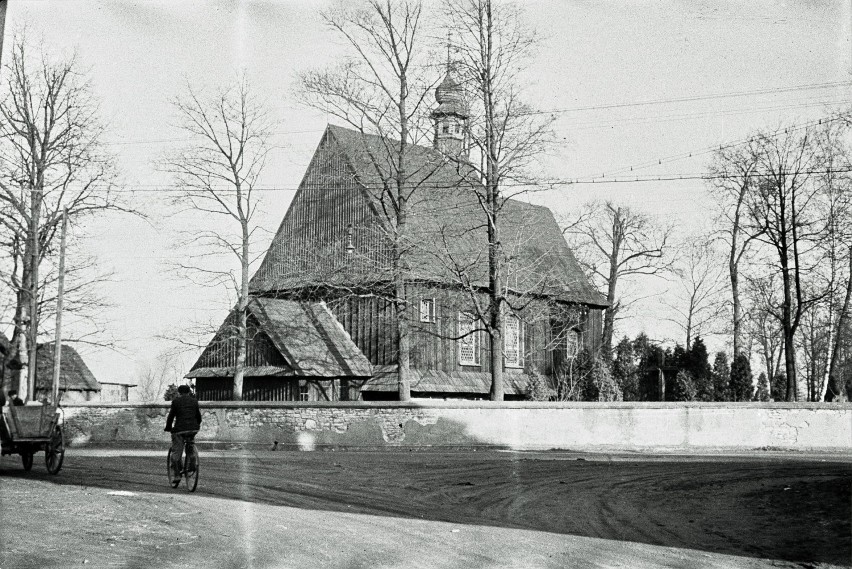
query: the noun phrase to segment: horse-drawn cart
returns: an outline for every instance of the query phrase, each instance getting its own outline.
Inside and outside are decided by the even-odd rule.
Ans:
[[[2,417],[0,417],[0,455],[20,454],[25,471],[29,471],[32,467],[34,454],[41,450],[45,451],[45,462],[47,471],[51,474],[57,474],[61,468],[64,458],[64,439],[59,419],[60,415],[56,405],[45,404],[41,405],[11,406],[2,408]]]

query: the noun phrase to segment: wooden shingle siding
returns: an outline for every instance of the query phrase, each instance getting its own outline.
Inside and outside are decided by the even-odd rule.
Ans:
[[[355,344],[373,365],[388,365],[396,362],[397,354],[396,321],[393,304],[387,300],[373,296],[351,296],[328,301],[328,307],[349,334]]]
[[[232,315],[225,322],[203,353],[194,367],[215,368],[235,367],[236,363],[238,345],[236,320]],[[255,319],[249,318],[247,329],[247,335],[248,339],[246,355],[246,366],[258,367],[267,366],[284,367],[286,363],[269,338],[259,327]]]
[[[355,270],[368,273],[377,267],[386,266],[386,248],[380,232],[374,223],[375,217],[365,196],[343,154],[337,148],[333,137],[326,135],[314,156],[299,188],[279,228],[277,236],[252,281],[252,289],[285,288],[290,278],[303,283],[306,279],[319,284],[340,279],[341,271],[353,269],[353,262],[361,266]],[[346,247],[350,238],[348,228],[352,226],[351,243],[359,253],[354,259],[347,255]]]
[[[482,329],[479,347],[479,365],[460,365],[457,338],[458,330],[458,312],[471,310],[469,295],[465,293],[445,287],[417,284],[409,286],[410,343],[411,347],[410,364],[412,369],[451,372],[490,372],[490,337]],[[569,318],[572,326],[581,330],[583,341],[597,345],[595,319],[589,317],[589,311],[575,305],[561,306],[559,318],[552,318],[550,306],[542,302],[532,302],[521,316],[523,325],[523,370],[528,372],[533,369],[547,375],[552,374],[555,364],[564,360],[564,336],[562,319]],[[394,306],[390,301],[374,296],[350,296],[327,301],[329,308],[358,347],[374,366],[395,366],[397,349]],[[420,298],[435,298],[435,322],[419,322]]]

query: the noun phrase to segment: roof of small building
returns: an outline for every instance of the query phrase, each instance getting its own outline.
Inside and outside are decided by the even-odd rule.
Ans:
[[[434,149],[417,145],[409,145],[407,179],[412,191],[404,259],[413,279],[446,283],[457,282],[460,268],[473,285],[485,288],[488,282],[487,232],[484,214],[476,190],[482,186],[469,166],[450,160]],[[570,250],[550,209],[514,199],[506,199],[500,214],[501,241],[506,255],[506,283],[515,292],[549,295],[567,301],[601,307],[606,306],[606,300],[589,282]],[[309,175],[314,161],[289,209],[309,207],[314,225],[330,226],[339,221],[340,207],[336,193],[328,189],[338,175],[348,176],[354,191],[359,192],[374,214],[372,231],[380,234],[382,211],[388,205],[382,194],[383,182],[394,169],[396,141],[336,126],[329,125],[315,156],[325,151],[344,158],[348,172],[329,175],[324,170],[315,179]],[[252,280],[252,289],[259,293],[285,290],[352,276],[341,268],[363,262],[361,272],[377,280],[390,278],[389,269],[376,262],[376,251],[368,248],[346,256],[346,231],[341,227],[336,242],[330,245],[308,237],[295,244],[294,235],[316,229],[290,223],[289,210],[259,269]],[[304,258],[311,253],[314,259],[301,265],[311,270],[292,270],[294,257]],[[310,271],[321,271],[324,265],[330,269],[321,279]]]
[[[101,391],[101,386],[77,351],[71,345],[63,344],[61,350],[59,386],[62,391]],[[54,364],[54,343],[45,343],[38,346],[37,354],[36,381],[37,389],[50,390],[53,382]]]
[[[114,385],[130,387],[134,387],[138,386],[138,382],[128,379],[110,379],[108,380],[99,380],[99,382],[102,386],[105,385]]]

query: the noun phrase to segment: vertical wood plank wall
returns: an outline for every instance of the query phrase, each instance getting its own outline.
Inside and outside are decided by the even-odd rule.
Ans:
[[[480,331],[480,366],[459,365],[456,336],[459,311],[470,311],[469,297],[465,293],[444,288],[419,285],[410,287],[409,317],[411,322],[411,364],[412,368],[446,371],[490,371],[488,335]],[[371,296],[351,296],[328,301],[329,308],[370,362],[375,365],[392,365],[396,363],[397,341],[395,330],[396,320],[393,306],[389,301]],[[550,319],[545,305],[540,304],[530,307],[527,313],[536,315],[524,323],[522,336],[525,370],[536,369],[547,375],[553,373],[554,363],[565,358],[553,353],[566,350],[558,335],[554,335],[554,324]],[[595,349],[599,343],[599,311],[589,311],[574,307],[585,347]],[[435,323],[423,323],[419,322],[419,303],[422,298],[435,298]]]

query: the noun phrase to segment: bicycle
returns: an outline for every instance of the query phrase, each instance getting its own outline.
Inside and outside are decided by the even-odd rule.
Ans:
[[[185,479],[187,490],[192,493],[196,490],[198,482],[199,466],[199,454],[194,439],[198,431],[186,431],[175,434],[183,436],[184,442],[181,465],[181,473],[175,478],[172,466],[172,450],[170,446],[167,456],[167,474],[171,488],[177,488],[180,484],[182,478]]]

